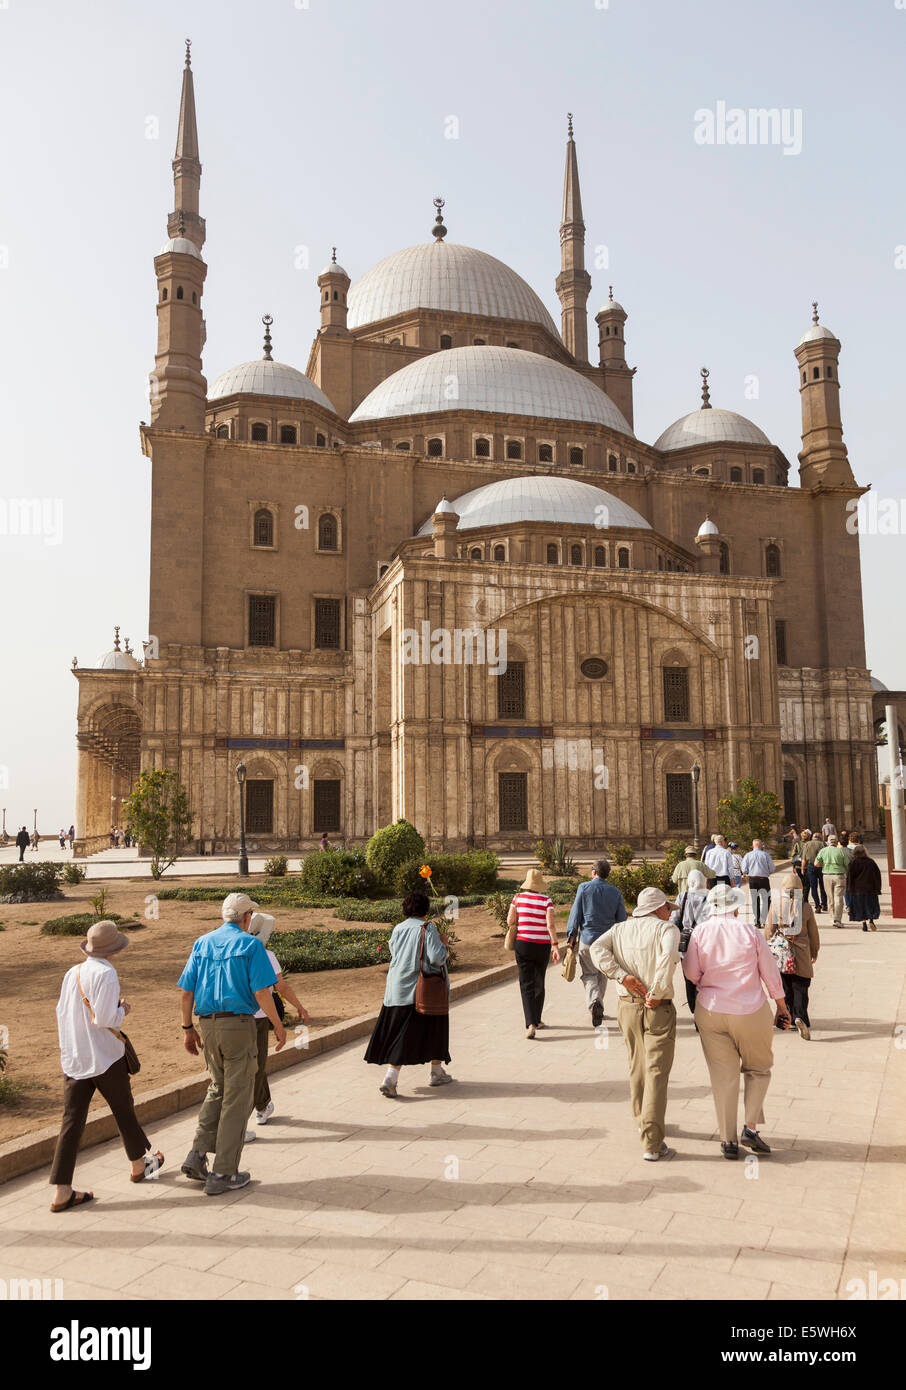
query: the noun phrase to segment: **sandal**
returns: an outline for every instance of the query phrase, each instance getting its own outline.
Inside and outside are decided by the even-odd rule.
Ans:
[[[73,1207],[82,1205],[94,1199],[94,1194],[90,1192],[79,1192],[73,1191],[67,1201],[62,1204],[51,1204],[50,1209],[52,1213],[61,1213]]]
[[[130,1174],[130,1182],[135,1183],[142,1182],[151,1178],[163,1167],[164,1161],[164,1155],[159,1151],[153,1154],[146,1154],[144,1158],[144,1170],[142,1174],[136,1175]]]

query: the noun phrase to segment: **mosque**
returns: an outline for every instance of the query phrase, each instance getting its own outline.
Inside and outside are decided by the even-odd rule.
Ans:
[[[154,259],[158,332],[149,421],[140,432],[152,479],[149,637],[137,651],[119,642],[92,667],[73,664],[78,686],[77,853],[101,849],[140,768],[177,769],[195,814],[195,849],[206,853],[236,850],[243,811],[250,851],[300,851],[329,836],[362,845],[378,826],[405,815],[434,847],[524,849],[555,835],[583,848],[622,841],[649,847],[692,834],[695,793],[703,826],[713,826],[718,799],[744,775],[779,794],[789,821],[874,826],[878,700],[865,660],[858,537],[846,523],[859,487],[842,437],[838,337],[813,314],[794,350],[803,429],[796,478],[784,453],[750,419],[711,403],[708,371],[702,370],[701,403],[647,444],[635,435],[627,310],[609,293],[595,315],[596,361],[589,360],[585,239],[576,144],[570,119],[560,232],[559,327],[521,275],[493,255],[449,240],[441,198],[420,242],[386,257],[354,281],[333,254],[317,278],[321,322],[304,369],[275,360],[268,314],[261,356],[205,380],[205,259],[193,71],[187,47],[166,239]]]

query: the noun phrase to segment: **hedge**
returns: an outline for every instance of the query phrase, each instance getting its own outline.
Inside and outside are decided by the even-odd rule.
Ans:
[[[77,913],[48,920],[41,926],[40,934],[55,936],[85,936],[89,928],[100,920],[96,913]],[[130,931],[143,928],[146,924],[140,919],[124,918],[116,914],[109,914],[102,920],[113,921],[117,926]]]
[[[358,968],[390,962],[388,943],[390,932],[386,930],[336,931],[313,928],[286,932],[274,932],[269,939],[269,947],[276,955],[283,972],[292,973]]]
[[[336,850],[316,851],[306,856],[303,861],[298,881],[305,892],[322,896],[331,895],[341,897],[362,897],[373,891],[375,884],[375,875],[367,865],[365,855],[359,851]]]
[[[306,891],[298,876],[249,884],[249,895],[262,906],[280,906],[306,908],[323,907],[334,907],[345,900],[344,895],[338,894],[322,895]],[[182,901],[221,902],[230,893],[237,891],[235,884],[192,887],[166,888],[157,891],[156,895],[159,901],[173,900]]]
[[[0,898],[8,898],[15,901],[45,901],[60,896],[59,882],[63,871],[63,865],[45,861],[0,866]]]
[[[497,855],[488,851],[469,851],[462,853],[449,853],[427,854],[410,858],[398,865],[392,876],[392,888],[399,898],[416,889],[424,889],[425,883],[418,872],[424,864],[432,868],[432,882],[439,893],[459,896],[470,893],[486,892],[495,888],[498,863]]]
[[[360,921],[383,922],[396,924],[406,919],[401,899],[385,899],[371,902],[360,902],[353,900],[348,900],[335,908],[333,915],[336,919],[346,921]],[[484,904],[487,895],[481,894],[468,894],[457,897],[457,907],[463,908]],[[432,900],[431,916],[442,915],[445,906],[442,900],[436,902]]]

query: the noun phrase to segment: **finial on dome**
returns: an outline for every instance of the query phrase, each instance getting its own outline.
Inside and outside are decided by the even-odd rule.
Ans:
[[[78,657],[73,655],[72,662],[72,670],[76,670],[78,666]]]
[[[120,626],[116,625],[114,629],[115,635],[114,650],[118,652],[120,649],[120,639],[119,635],[120,631]]]
[[[702,409],[710,409],[710,394],[708,384],[708,379],[710,374],[708,369],[703,367],[700,372],[702,380]]]
[[[185,58],[185,68],[191,68],[191,39],[187,38],[185,40],[186,49]]]
[[[814,325],[819,325],[818,306],[818,302],[813,300],[812,305],[813,310],[812,321]]]
[[[124,650],[127,655],[133,655],[131,645],[131,640],[127,637],[125,640],[125,645]]]
[[[568,114],[568,139],[572,141],[574,137],[573,126],[573,116],[570,111]]]
[[[445,205],[445,199],[436,197],[432,200],[436,210],[435,226],[432,229],[433,236],[439,240],[443,239],[447,233],[447,229],[443,223],[442,210]]]
[[[264,355],[263,360],[268,361],[272,361],[272,345],[270,331],[270,327],[274,320],[272,316],[266,313],[261,320],[265,327],[264,342]]]
[[[334,245],[332,248],[331,264],[337,264],[337,257],[336,253],[337,249]]]
[[[609,284],[608,291],[609,303],[613,304],[613,286]]]

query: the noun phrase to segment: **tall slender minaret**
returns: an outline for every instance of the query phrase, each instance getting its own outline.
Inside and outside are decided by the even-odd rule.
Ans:
[[[840,403],[839,362],[840,342],[828,327],[819,323],[817,303],[813,303],[812,325],[798,342],[795,353],[799,365],[802,424],[802,448],[799,454],[801,487],[854,485],[854,479],[843,437]]]
[[[205,240],[205,224],[198,211],[201,169],[199,160],[190,43],[187,39],[175,157],[172,164],[174,180],[174,209],[168,217],[168,239],[153,261],[157,280],[158,346],[151,381],[151,422],[159,428],[184,430],[201,433],[204,429],[207,384],[202,372],[202,350],[206,336],[201,301],[207,268],[200,252]]]
[[[585,225],[583,220],[576,148],[573,135],[572,114],[569,113],[562,216],[560,230],[561,256],[561,270],[554,285],[561,303],[561,334],[564,345],[578,362],[588,362],[588,343],[586,306],[592,280],[585,268]]]

